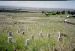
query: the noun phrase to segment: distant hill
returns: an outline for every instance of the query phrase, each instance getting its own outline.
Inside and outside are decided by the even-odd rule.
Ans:
[[[27,7],[21,7],[9,6],[0,6],[0,11],[16,11],[29,12],[35,12],[48,11],[64,11],[62,10],[69,11],[67,10],[71,11],[74,11],[74,9],[64,8],[39,8]]]

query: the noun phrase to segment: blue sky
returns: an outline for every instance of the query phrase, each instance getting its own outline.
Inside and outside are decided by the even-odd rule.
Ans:
[[[13,6],[26,7],[31,7],[44,8],[75,8],[75,1],[0,1],[0,6]]]

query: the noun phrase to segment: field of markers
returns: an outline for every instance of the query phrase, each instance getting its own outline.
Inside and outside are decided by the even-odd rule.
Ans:
[[[5,12],[1,12],[0,15],[0,51],[5,51],[6,48],[8,51],[13,51],[15,49],[18,51],[72,51],[73,48],[74,50],[75,44],[75,25],[70,24],[66,23],[64,23],[64,19],[65,20],[67,15],[51,15],[48,17],[41,13],[13,13]],[[68,17],[69,21],[75,22],[74,18],[69,18]],[[62,33],[62,38],[59,39],[59,37]],[[9,37],[10,36],[12,37]]]

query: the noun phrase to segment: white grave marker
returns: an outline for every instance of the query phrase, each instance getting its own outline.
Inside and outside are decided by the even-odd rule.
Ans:
[[[12,32],[8,32],[8,36],[11,37],[13,36],[13,33]]]
[[[12,37],[8,37],[8,43],[12,43],[13,42],[13,38]]]
[[[30,43],[30,39],[26,39],[25,44],[25,46],[28,46]]]

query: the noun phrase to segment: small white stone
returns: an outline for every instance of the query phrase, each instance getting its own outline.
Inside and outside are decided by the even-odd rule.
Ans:
[[[69,20],[65,19],[65,23],[66,22]]]
[[[26,39],[25,45],[28,46],[30,42],[30,39]]]
[[[12,37],[8,37],[8,43],[12,43],[12,39],[14,39]]]
[[[58,32],[58,41],[62,41],[62,39],[61,32]]]
[[[39,37],[43,37],[42,29],[40,33],[39,32]]]
[[[59,31],[58,33],[58,37],[61,37],[61,33]]]
[[[68,14],[67,18],[71,17],[69,16]]]
[[[12,32],[8,32],[8,36],[13,36],[13,33]]]

